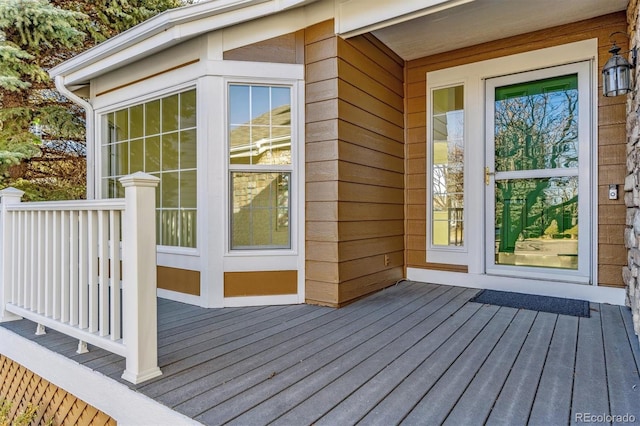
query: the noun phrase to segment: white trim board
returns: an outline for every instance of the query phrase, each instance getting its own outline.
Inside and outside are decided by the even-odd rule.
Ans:
[[[604,303],[625,306],[625,289],[552,281],[536,280],[521,278],[454,272],[431,270],[416,268],[407,268],[407,280],[471,288],[500,290],[547,296],[578,299],[596,303]]]
[[[160,426],[198,425],[202,424],[189,418],[114,380],[47,349],[4,328],[0,327],[0,353],[68,392],[115,419],[119,425],[138,425],[142,423]]]

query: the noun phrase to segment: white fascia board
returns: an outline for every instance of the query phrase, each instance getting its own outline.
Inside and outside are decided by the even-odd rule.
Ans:
[[[336,33],[346,38],[377,30],[386,27],[468,3],[476,0],[391,0],[371,2],[370,0],[337,0],[335,27]]]
[[[66,85],[79,84],[86,84],[89,80],[105,73],[202,34],[250,20],[273,14],[288,9],[312,3],[318,0],[218,0],[184,7],[167,11],[100,44],[49,70],[51,76],[64,75]]]

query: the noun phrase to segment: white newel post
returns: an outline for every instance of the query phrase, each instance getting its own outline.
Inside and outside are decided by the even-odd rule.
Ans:
[[[9,234],[13,228],[8,224],[8,215],[6,209],[8,205],[20,203],[24,192],[15,188],[10,187],[0,191],[0,322],[16,320],[22,318],[5,310],[6,304],[11,298],[12,279],[11,274],[11,256],[13,239]]]
[[[121,378],[136,384],[162,374],[158,366],[157,351],[156,241],[155,191],[159,183],[159,178],[140,172],[119,179],[125,190],[125,208],[122,220],[122,246],[123,272],[122,276],[123,296],[123,338],[126,349],[126,369]]]

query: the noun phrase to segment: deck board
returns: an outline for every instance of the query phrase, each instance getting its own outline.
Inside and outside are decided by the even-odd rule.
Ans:
[[[592,412],[606,415],[610,414],[604,346],[602,334],[601,316],[599,305],[591,304],[591,318],[579,318],[578,337],[572,403],[571,424],[576,425],[583,422],[576,422],[577,414]]]
[[[578,424],[576,415],[583,413],[640,416],[640,348],[632,327],[629,308],[591,303],[592,318],[579,318],[468,302],[478,290],[421,283],[404,282],[339,309],[305,305],[208,309],[160,299],[158,303],[159,362],[164,375],[137,386],[122,381],[124,358],[91,346],[88,354],[76,354],[78,341],[51,330],[45,336],[35,336],[35,324],[24,319],[0,325],[120,382],[204,424],[274,425],[431,424]]]
[[[391,393],[387,394],[358,424],[381,425],[397,424],[411,411],[424,395],[424,392],[431,388],[441,376],[467,347],[469,343],[482,331],[499,310],[497,306],[489,306],[485,309],[476,308],[469,320],[458,326],[452,322],[447,322],[442,326],[443,341],[434,352],[422,351],[425,356],[415,355],[420,362],[416,364],[409,362],[410,371]]]
[[[231,420],[289,386],[304,379],[312,373],[323,368],[330,363],[351,351],[355,351],[355,357],[361,356],[358,352],[371,350],[379,345],[381,340],[391,337],[395,325],[412,312],[423,302],[420,297],[408,303],[400,305],[394,304],[392,310],[384,309],[389,305],[385,305],[380,309],[382,316],[377,321],[367,324],[355,332],[346,332],[346,327],[340,330],[330,337],[334,341],[329,345],[305,358],[297,356],[293,353],[292,363],[284,370],[274,369],[271,374],[266,375],[262,371],[258,376],[258,382],[236,394],[222,405],[208,410],[194,418],[205,423],[224,423]],[[227,394],[225,383],[221,388],[222,394]]]
[[[488,425],[518,425],[527,423],[542,371],[557,318],[557,315],[541,312],[537,314],[534,324],[506,381],[487,421]]]
[[[314,389],[315,393],[289,410],[276,420],[274,424],[287,425],[299,421],[305,424],[312,424],[317,422],[321,417],[343,402],[346,407],[354,407],[347,400],[364,386],[369,384],[376,374],[394,361],[399,356],[409,350],[426,335],[428,335],[465,304],[471,295],[469,291],[460,291],[456,289],[442,294],[425,306],[431,313],[423,319],[412,328],[406,331],[389,345],[383,348],[375,354],[324,386]],[[344,419],[334,421],[335,424],[345,424]]]
[[[415,336],[410,332],[420,325],[420,333],[424,333],[425,321],[439,308],[461,292],[444,292],[439,289],[428,294],[431,298],[422,300],[416,305],[416,309],[404,318],[398,321],[391,327],[359,347],[340,357],[284,390],[251,409],[235,419],[231,424],[254,424],[259,421],[266,421],[271,422],[281,417],[293,407],[306,401],[312,403],[315,408],[327,403],[326,398],[333,398],[337,395],[331,391],[317,395],[318,391],[324,388],[333,382],[340,380],[344,388],[342,392],[348,392],[356,387],[358,382],[357,376],[359,372],[370,372],[390,363],[415,342]],[[446,293],[453,293],[448,298]],[[346,370],[346,374],[341,373]]]
[[[619,307],[611,305],[601,305],[602,324],[607,374],[609,385],[610,407],[612,416],[629,414],[635,416],[636,419],[640,419],[640,377],[631,348],[631,343],[627,334]]]
[[[472,424],[480,424],[485,422],[514,364],[534,321],[536,312],[527,310],[519,310],[508,328],[469,384],[462,395],[458,400],[444,422],[445,425],[454,426]]]
[[[563,423],[568,423],[570,419],[571,403],[571,397],[574,378],[574,368],[577,339],[578,317],[559,315],[557,320],[556,325],[532,409],[529,420],[529,425],[548,425],[559,419],[564,419]]]

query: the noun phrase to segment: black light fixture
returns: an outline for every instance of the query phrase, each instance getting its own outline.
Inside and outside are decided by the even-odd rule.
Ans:
[[[618,54],[622,48],[617,46],[615,40],[612,43],[612,48],[608,51],[613,55],[606,63],[602,70],[603,82],[603,95],[608,97],[613,96],[623,95],[632,91],[632,84],[631,71],[636,65],[637,53],[636,48],[631,49],[632,59],[632,63],[630,63],[623,57]],[[615,32],[610,35],[610,39],[616,34],[622,34],[629,38],[625,33],[619,32]]]

